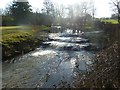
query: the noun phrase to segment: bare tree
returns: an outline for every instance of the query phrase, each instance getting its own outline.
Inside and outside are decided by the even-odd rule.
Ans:
[[[118,21],[120,24],[120,0],[111,0],[112,5],[114,6],[114,10],[118,17]]]
[[[54,16],[54,5],[52,1],[50,0],[44,0],[43,4],[44,6],[44,8],[42,10],[45,14]]]
[[[92,0],[89,5],[91,6],[89,6],[91,15],[93,19],[94,22],[95,16],[96,8],[93,0]]]
[[[68,24],[72,26],[75,24],[73,24],[74,22],[75,14],[74,16],[75,12],[74,13],[75,10],[73,5],[68,5],[67,7],[68,13],[67,14],[68,20]]]
[[[61,4],[60,5],[56,4],[54,4],[55,8],[55,18],[57,22],[57,24],[61,24],[62,26],[63,23],[63,19],[65,18],[65,14],[66,10],[65,12],[65,6]]]
[[[95,8],[94,3],[90,1],[91,2],[85,1],[83,1],[79,3],[74,5],[74,9],[73,14],[74,12],[75,24],[77,25],[74,25],[82,30],[85,26],[86,26],[88,22],[92,22],[92,16],[94,20],[95,10]]]
[[[0,9],[0,14],[1,16],[4,12],[4,11],[1,7]]]

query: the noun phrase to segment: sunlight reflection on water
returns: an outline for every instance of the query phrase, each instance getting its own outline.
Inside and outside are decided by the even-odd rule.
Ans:
[[[37,57],[42,55],[55,54],[56,56],[57,53],[55,51],[51,50],[46,50],[44,51],[39,51],[32,54],[30,55]]]
[[[70,62],[73,67],[75,66],[76,59],[74,58],[72,58]]]

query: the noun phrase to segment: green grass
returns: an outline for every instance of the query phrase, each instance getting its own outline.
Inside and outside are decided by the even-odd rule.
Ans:
[[[43,26],[2,26],[4,27],[0,27],[0,32],[2,32],[1,34],[2,38],[0,38],[0,44],[4,45],[3,46],[3,57],[12,56],[13,56],[17,53],[16,52],[22,53],[21,52],[25,51],[25,52],[30,50],[34,48],[38,45],[41,44],[39,43],[43,40],[43,36],[44,38],[45,36],[42,31],[46,30],[47,32],[49,29],[49,27]]]
[[[25,39],[30,36],[33,35],[38,32],[44,30],[49,30],[49,27],[43,25],[41,26],[6,26],[0,27],[0,32],[2,32],[2,39],[0,39],[0,42],[9,41],[11,42],[17,40],[18,42],[19,38],[21,40],[22,39],[23,41],[23,37]]]
[[[1,28],[3,29],[1,30],[5,30],[10,29],[8,30],[12,29],[25,28],[25,26],[2,26]]]
[[[20,33],[23,32],[21,33],[25,32],[32,33],[36,31],[45,30],[49,30],[49,27],[43,25],[41,26],[6,26],[0,27],[1,32],[2,30],[2,35],[14,33]]]
[[[32,33],[32,28],[28,26],[3,26],[3,28],[2,26],[0,30],[2,31],[2,35],[10,34],[17,33],[21,33],[25,32]]]
[[[118,21],[114,19],[110,19],[108,20],[100,20],[103,22],[107,23],[118,24]]]
[[[18,39],[22,39],[19,37],[23,37],[26,36],[26,37],[33,34],[32,28],[27,26],[2,26],[4,27],[0,27],[1,29],[0,30],[2,33],[2,39],[0,39],[0,43],[2,40],[2,42],[7,41],[8,41],[8,40],[12,42],[13,40]]]
[[[43,25],[39,27],[41,28],[39,29],[44,30],[49,30],[50,28],[46,26]]]

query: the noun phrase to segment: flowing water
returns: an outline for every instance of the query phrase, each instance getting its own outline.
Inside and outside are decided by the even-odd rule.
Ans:
[[[44,42],[43,43],[40,47],[33,51],[29,53],[13,59],[9,62],[4,62],[3,65],[3,74],[2,78],[3,82],[3,88],[28,88],[45,88],[64,87],[62,86],[67,87],[72,86],[72,83],[77,76],[79,74],[87,72],[85,71],[90,71],[89,65],[92,63],[91,61],[93,58],[95,54],[93,53],[95,53],[92,48],[92,46],[96,47],[98,50],[99,46],[102,46],[104,42],[105,41],[101,41],[100,38],[102,32],[100,31],[84,32],[68,29],[66,29],[61,32],[55,33],[51,33],[49,34],[49,38]]]

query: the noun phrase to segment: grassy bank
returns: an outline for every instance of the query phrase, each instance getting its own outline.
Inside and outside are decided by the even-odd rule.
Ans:
[[[14,56],[28,52],[34,49],[38,46],[40,45],[40,44],[47,35],[44,31],[45,31],[49,32],[49,28],[45,26],[5,26],[0,29],[2,32],[2,39],[0,39],[0,43],[2,46],[2,60],[5,61],[7,59],[14,57]]]
[[[101,20],[101,22],[109,23],[114,24],[118,24],[118,21],[114,19],[110,19],[106,20]]]

